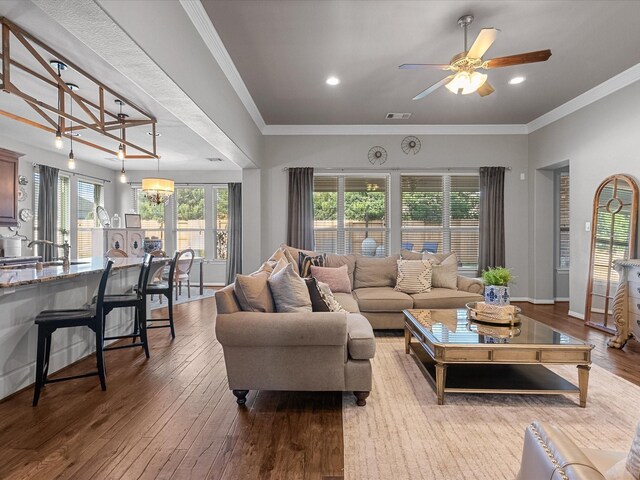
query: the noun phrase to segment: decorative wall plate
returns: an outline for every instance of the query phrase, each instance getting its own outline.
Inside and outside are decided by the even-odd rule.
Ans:
[[[387,160],[387,153],[385,149],[380,146],[374,146],[369,150],[368,154],[368,158],[369,162],[373,165],[380,165],[384,164]]]
[[[33,218],[33,211],[28,208],[24,208],[26,209],[22,209],[19,213],[20,218],[23,222],[27,222],[32,220]]]
[[[28,180],[26,176],[22,175],[19,175],[18,177],[18,181],[19,185],[26,185],[28,184]]]
[[[28,196],[27,190],[23,187],[25,186],[20,186],[18,190],[18,201],[21,202],[27,200]]]
[[[417,137],[413,136],[408,136],[403,139],[401,143],[401,147],[404,153],[408,155],[410,153],[415,155],[420,151],[421,147],[421,142]]]

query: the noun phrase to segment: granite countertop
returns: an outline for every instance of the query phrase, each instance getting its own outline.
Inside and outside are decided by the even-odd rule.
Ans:
[[[37,270],[35,267],[5,268],[0,269],[0,288],[11,288],[23,285],[28,285],[67,279],[84,275],[96,273],[102,271],[105,265],[106,259],[97,257],[74,261],[67,270],[61,265],[54,265],[45,267],[41,270]],[[143,259],[135,257],[128,257],[126,258],[114,258],[113,270],[135,267],[140,265]],[[162,258],[154,258],[153,262],[171,260]]]

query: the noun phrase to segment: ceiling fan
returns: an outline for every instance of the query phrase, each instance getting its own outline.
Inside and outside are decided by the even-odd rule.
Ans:
[[[486,96],[494,92],[494,88],[487,82],[487,75],[477,71],[523,64],[546,61],[552,55],[549,49],[484,60],[483,56],[495,41],[500,30],[493,28],[485,28],[481,30],[470,49],[467,49],[467,29],[474,19],[473,15],[464,15],[458,19],[458,25],[464,29],[464,51],[454,56],[448,64],[404,64],[399,66],[400,69],[417,69],[432,68],[451,71],[453,73],[427,88],[414,97],[413,100],[421,99],[443,86],[453,93],[466,95],[477,91],[480,96]]]

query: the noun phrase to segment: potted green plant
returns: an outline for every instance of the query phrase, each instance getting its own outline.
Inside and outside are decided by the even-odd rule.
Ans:
[[[494,305],[510,305],[510,297],[508,284],[513,280],[513,276],[510,270],[504,267],[494,267],[483,271],[482,274],[482,278],[485,284],[485,290],[484,295],[486,303]]]

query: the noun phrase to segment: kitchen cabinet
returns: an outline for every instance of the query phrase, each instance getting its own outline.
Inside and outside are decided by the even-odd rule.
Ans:
[[[0,148],[0,226],[17,226],[18,222],[18,196],[19,192],[18,177],[18,165],[21,154]]]

